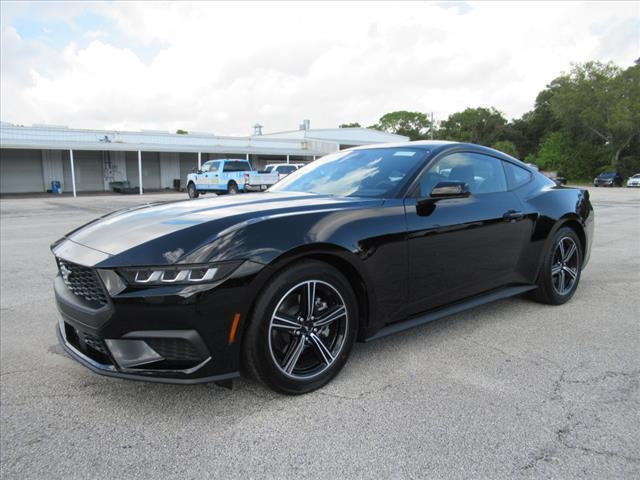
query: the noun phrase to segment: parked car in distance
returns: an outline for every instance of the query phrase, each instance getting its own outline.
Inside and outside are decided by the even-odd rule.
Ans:
[[[346,149],[326,156],[285,177],[265,193],[138,206],[110,214],[70,232],[51,246],[60,271],[53,284],[60,320],[57,329],[60,342],[72,358],[97,373],[120,378],[172,383],[227,382],[241,374],[252,377],[280,392],[298,395],[324,386],[343,368],[356,340],[370,341],[493,301],[525,293],[540,302],[557,306],[571,300],[590,255],[595,218],[586,189],[561,187],[523,163],[495,150],[468,143],[426,141]]]
[[[264,189],[278,181],[277,174],[261,174],[253,169],[249,161],[242,159],[217,159],[208,161],[187,176],[187,191],[190,198],[196,198],[201,194],[210,192],[235,194],[245,190]]]
[[[565,176],[559,176],[558,172],[554,171],[541,171],[539,170],[540,173],[548,178],[552,180],[559,186],[566,185],[567,181]]]
[[[279,163],[275,164],[267,164],[264,171],[271,173],[277,173],[280,180],[281,179],[292,173],[304,165],[305,164],[289,163]]]
[[[640,187],[640,173],[639,173],[630,177],[627,182],[627,187]]]
[[[613,186],[621,187],[623,183],[623,179],[621,175],[617,172],[613,171],[608,171],[602,173],[595,177],[593,183],[595,187],[604,186],[615,187]]]

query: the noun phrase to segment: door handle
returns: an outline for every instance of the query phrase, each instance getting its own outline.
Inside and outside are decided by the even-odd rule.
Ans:
[[[509,210],[503,214],[503,219],[510,222],[513,221],[517,221],[522,220],[525,216],[525,215],[522,211]]]

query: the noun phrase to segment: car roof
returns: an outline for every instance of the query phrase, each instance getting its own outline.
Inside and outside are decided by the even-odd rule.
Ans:
[[[482,145],[471,143],[441,140],[420,140],[415,141],[392,143],[374,144],[354,147],[347,150],[357,150],[377,148],[419,148],[430,151],[434,154],[448,150],[461,148],[491,155],[510,161],[534,173],[536,170],[526,165],[523,161],[497,150]]]

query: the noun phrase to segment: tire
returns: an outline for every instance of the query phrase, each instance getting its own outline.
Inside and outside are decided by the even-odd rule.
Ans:
[[[258,297],[243,342],[243,373],[256,379],[275,391],[288,394],[301,394],[310,392],[323,386],[336,376],[346,363],[355,341],[358,327],[358,313],[356,297],[347,279],[335,268],[323,262],[313,260],[296,263],[279,272],[268,284]],[[315,299],[309,316],[306,300],[310,297]]]
[[[561,227],[554,236],[549,249],[545,254],[538,281],[538,288],[532,292],[531,298],[539,302],[552,305],[561,305],[570,300],[576,291],[580,279],[583,255],[580,240],[574,230],[568,227]]]
[[[199,196],[199,192],[197,191],[194,183],[189,183],[187,187],[187,190],[189,198],[198,198]]]
[[[227,192],[229,194],[238,194],[239,192],[239,190],[237,185],[235,182],[231,181],[228,185]]]

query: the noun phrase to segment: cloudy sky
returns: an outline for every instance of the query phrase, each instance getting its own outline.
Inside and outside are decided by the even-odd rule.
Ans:
[[[402,109],[434,112],[437,119],[469,106],[495,106],[512,119],[531,109],[536,93],[573,63],[594,59],[629,66],[640,54],[640,2],[563,3],[559,2],[523,3],[398,3],[195,3],[1,2],[1,85],[0,112],[2,120],[21,124],[50,123],[82,128],[188,130],[231,135],[248,134],[257,120],[270,132],[295,128],[303,118],[311,119],[312,127],[333,127],[345,122],[373,123],[385,112]]]

